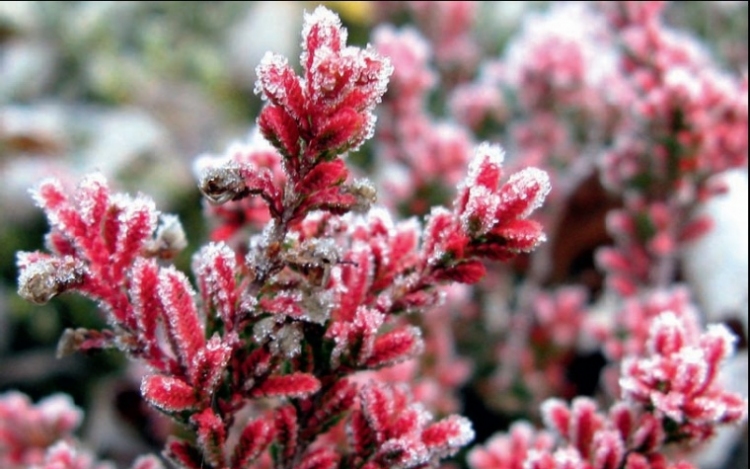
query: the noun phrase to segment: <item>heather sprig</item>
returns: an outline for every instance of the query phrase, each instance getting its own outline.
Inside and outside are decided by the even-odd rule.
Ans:
[[[424,347],[421,329],[405,321],[405,313],[422,314],[440,302],[442,286],[455,282],[473,284],[484,275],[483,260],[506,260],[535,248],[545,239],[540,224],[528,218],[550,191],[546,173],[532,168],[504,177],[501,148],[487,144],[479,145],[453,206],[433,209],[423,227],[417,220],[396,221],[383,209],[370,209],[375,192],[367,182],[350,180],[344,157],[373,135],[376,104],[380,101],[393,68],[389,61],[370,48],[346,46],[346,31],[336,15],[322,6],[304,17],[300,77],[282,56],[268,53],[259,66],[256,90],[265,102],[256,123],[267,144],[233,146],[223,158],[202,160],[199,186],[212,205],[233,204],[228,210],[216,209],[220,224],[212,241],[195,252],[192,264],[194,282],[167,261],[186,244],[179,222],[172,216],[158,212],[150,199],[113,193],[102,175],[88,176],[72,191],[55,180],[42,181],[33,194],[52,225],[46,252],[18,253],[19,294],[41,304],[64,292],[76,292],[98,301],[110,326],[104,330],[69,329],[60,343],[60,352],[116,348],[149,366],[140,388],[144,400],[180,425],[189,436],[167,440],[164,453],[176,466],[193,469],[252,467],[282,469],[366,468],[370,469],[435,467],[473,439],[472,423],[457,414],[438,419],[416,401],[409,383],[387,384],[374,375],[361,380],[356,373],[383,369],[419,355]],[[232,242],[247,222],[263,225],[246,243]],[[251,199],[265,206],[265,213],[245,201]],[[157,463],[143,459],[137,469]]]

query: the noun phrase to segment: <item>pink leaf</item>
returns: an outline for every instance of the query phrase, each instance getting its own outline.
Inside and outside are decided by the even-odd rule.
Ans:
[[[542,417],[546,427],[564,437],[567,437],[571,418],[570,411],[564,401],[554,398],[548,399],[541,406]]]

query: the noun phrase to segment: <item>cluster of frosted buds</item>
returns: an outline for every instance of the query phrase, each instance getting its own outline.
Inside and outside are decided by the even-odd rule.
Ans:
[[[436,84],[437,76],[435,72],[429,68],[429,63],[432,57],[430,46],[420,33],[411,27],[397,30],[389,23],[378,27],[373,33],[373,43],[379,54],[388,57],[394,67],[394,71],[389,83],[386,101],[394,108],[393,112],[400,114],[420,111],[424,104],[425,94]]]
[[[530,14],[525,17],[521,32],[508,46],[505,62],[504,81],[518,92],[520,103],[524,108],[531,110],[578,109],[591,112],[602,105],[600,87],[614,64],[614,56],[604,40],[605,24],[584,4],[557,4],[544,13]]]
[[[58,395],[47,397],[34,405],[27,396],[19,392],[11,392],[0,395],[0,466],[7,468],[18,468],[41,463],[44,459],[47,448],[59,441],[71,439],[73,433],[81,423],[83,416],[81,410],[76,407],[68,396]]]
[[[719,374],[722,364],[734,351],[735,336],[723,325],[710,325],[707,330],[699,335],[681,318],[669,311],[656,317],[651,323],[646,353],[643,357],[628,357],[623,362],[620,383],[623,399],[645,408],[659,419],[665,431],[667,441],[695,444],[705,441],[713,436],[717,426],[738,423],[744,420],[747,414],[747,402],[741,397],[722,388],[719,378]]]
[[[588,296],[584,288],[570,285],[551,292],[540,292],[534,295],[530,305],[522,313],[513,316],[508,327],[508,333],[496,353],[495,360],[497,365],[488,380],[493,393],[486,397],[493,406],[506,411],[515,411],[520,408],[535,410],[541,402],[552,396],[571,397],[580,392],[569,379],[567,372],[576,352],[584,321],[588,314],[587,307]]]
[[[517,421],[510,428],[506,434],[502,433],[495,434],[485,443],[472,449],[468,454],[467,461],[471,469],[522,469],[530,451],[550,451],[554,446],[554,438],[551,433],[534,429],[531,424],[525,421]]]
[[[437,64],[451,83],[445,83],[450,86],[460,82],[474,70],[479,58],[479,47],[476,40],[471,34],[478,15],[479,4],[474,2],[450,1],[437,2],[421,1],[407,1],[406,4],[408,12],[412,14],[415,22],[423,33],[429,40],[434,51]]]
[[[588,3],[562,3],[552,5],[547,11],[525,15],[521,30],[509,43],[494,78],[499,88],[509,90],[517,98],[517,116],[511,120],[510,133],[518,149],[518,156],[524,163],[548,169],[556,187],[552,203],[578,183],[583,174],[592,169],[590,159],[591,149],[609,140],[622,113],[612,105],[612,100],[606,96],[619,77],[615,74],[616,50],[606,36],[606,22]]]
[[[425,248],[429,265],[442,277],[456,279],[464,283],[475,283],[484,273],[484,267],[476,258],[486,258],[494,260],[507,260],[520,253],[531,251],[545,239],[540,224],[527,218],[533,211],[540,206],[550,189],[547,173],[534,168],[528,168],[513,174],[501,185],[504,152],[501,148],[484,143],[477,148],[469,167],[469,173],[461,184],[452,212],[444,209],[433,209],[428,219]]]
[[[327,161],[350,150],[355,150],[373,134],[375,121],[374,108],[385,92],[392,65],[369,47],[364,50],[346,45],[347,33],[335,13],[319,6],[312,14],[306,15],[303,33],[301,61],[304,77],[298,77],[284,56],[268,53],[257,68],[258,79],[255,90],[268,102],[257,119],[263,135],[282,153],[285,172],[293,183],[299,183],[313,167],[322,161]]]
[[[499,87],[481,76],[476,82],[458,84],[452,91],[448,103],[451,114],[456,120],[476,133],[483,132],[506,121],[509,112],[507,103]]]
[[[712,326],[701,334],[695,317],[686,313],[681,317],[668,311],[643,321],[648,323],[649,338],[641,352],[624,358],[620,372],[621,399],[615,402],[606,413],[600,412],[595,401],[587,397],[577,397],[569,404],[558,398],[549,399],[541,405],[542,417],[547,430],[557,437],[552,443],[544,430],[536,434],[527,427],[513,428],[509,435],[498,434],[482,447],[475,448],[468,456],[471,469],[497,468],[570,469],[646,469],[671,468],[692,469],[692,465],[685,462],[675,463],[669,460],[670,448],[687,449],[712,437],[718,427],[740,423],[747,416],[747,402],[741,396],[724,390],[719,383],[720,366],[733,350],[733,338],[725,326]],[[679,306],[684,299],[679,292],[669,296],[655,296],[645,308],[657,309],[671,305]],[[490,461],[498,461],[494,467]]]
[[[388,92],[384,97],[384,104],[380,109],[380,122],[377,132],[378,169],[385,196],[384,204],[398,208],[409,214],[425,214],[432,205],[446,204],[451,195],[450,191],[462,178],[471,153],[473,143],[470,134],[464,129],[449,122],[436,122],[426,113],[427,93],[435,82],[436,74],[428,65],[431,58],[429,43],[414,29],[395,30],[390,27],[382,26],[374,32],[374,45],[379,53],[389,58],[395,69]]]
[[[18,254],[19,278],[19,294],[30,301],[43,304],[62,292],[69,290],[76,291],[100,301],[109,314],[111,325],[131,331],[138,327],[127,294],[118,287],[129,282],[132,265],[137,258],[155,267],[157,259],[169,259],[185,247],[186,243],[182,227],[174,216],[157,212],[152,200],[142,195],[134,198],[119,194],[112,194],[103,176],[95,172],[83,179],[71,198],[58,180],[44,180],[33,193],[37,204],[44,209],[52,228],[45,241],[51,254],[36,252]],[[107,340],[105,337],[88,337],[95,341]]]
[[[604,352],[611,361],[618,362],[626,356],[640,356],[645,353],[652,321],[661,314],[668,311],[680,318],[684,327],[689,329],[691,335],[697,335],[700,327],[697,310],[691,300],[689,292],[685,287],[677,287],[669,290],[657,290],[626,298],[623,303],[613,316],[614,321],[594,332],[604,344]],[[596,329],[595,325],[590,329]]]
[[[632,295],[643,285],[664,285],[672,280],[672,270],[663,270],[662,264],[670,265],[668,261],[678,255],[680,247],[706,233],[712,226],[711,220],[705,214],[692,218],[682,215],[689,212],[685,209],[676,208],[671,204],[660,201],[648,202],[645,198],[632,194],[625,199],[625,208],[608,212],[606,221],[608,231],[616,241],[614,246],[601,248],[596,252],[598,266],[606,273],[609,286],[624,296]]]
[[[559,469],[563,468],[580,469],[653,469],[667,467],[690,469],[692,465],[682,462],[675,466],[661,453],[665,440],[665,434],[660,421],[650,414],[642,413],[624,403],[618,403],[611,407],[607,415],[600,412],[595,401],[586,397],[576,397],[570,405],[559,399],[551,399],[545,402],[542,409],[545,426],[558,437],[555,450],[531,450],[524,467],[535,469]]]
[[[444,289],[444,300],[424,315],[410,315],[408,319],[415,323],[422,331],[421,338],[424,345],[422,353],[418,356],[404,361],[396,365],[373,371],[357,373],[357,379],[361,381],[375,380],[386,383],[400,383],[409,385],[416,400],[438,415],[447,415],[461,410],[461,399],[458,391],[470,378],[472,370],[472,361],[459,355],[456,349],[454,325],[456,308],[466,308],[471,289],[464,285],[453,285]]]
[[[405,386],[384,386],[375,382],[361,389],[360,399],[363,403],[362,410],[353,414],[349,431],[350,438],[355,449],[355,454],[344,463],[343,467],[361,467],[365,469],[401,469],[434,467],[440,459],[454,454],[463,446],[473,439],[474,433],[468,420],[462,417],[452,416],[437,422],[431,422],[431,416],[421,405],[413,402]]]
[[[747,85],[741,78],[722,72],[709,58],[708,54],[693,38],[679,34],[663,24],[658,14],[662,6],[654,6],[634,16],[635,21],[626,24],[620,35],[622,41],[621,68],[627,74],[630,91],[622,94],[621,105],[631,110],[632,126],[618,137],[614,147],[604,158],[603,176],[605,184],[617,190],[633,189],[651,195],[663,196],[667,193],[677,192],[694,201],[712,195],[705,182],[711,175],[747,164],[748,146],[747,134],[748,116]]]
[[[87,452],[77,446],[73,434],[83,419],[82,411],[74,405],[69,396],[60,394],[50,396],[34,404],[21,392],[10,392],[0,395],[0,466],[4,469],[114,469],[112,464],[98,462]],[[163,469],[162,464],[152,456],[142,456],[135,461],[130,469]]]

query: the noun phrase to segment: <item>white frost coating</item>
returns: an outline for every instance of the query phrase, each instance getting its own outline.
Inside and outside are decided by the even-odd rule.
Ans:
[[[652,322],[649,329],[649,337],[647,343],[647,350],[652,354],[658,353],[656,349],[658,340],[660,342],[664,341],[664,336],[668,334],[670,342],[669,347],[671,349],[675,348],[677,338],[678,334],[681,342],[686,333],[683,321],[672,311],[667,311],[658,315]]]
[[[91,226],[102,220],[94,220],[94,215],[93,211],[98,201],[94,198],[102,191],[106,194],[108,191],[107,182],[105,176],[99,172],[95,172],[85,176],[78,186],[77,199],[79,212],[85,224]]]
[[[680,350],[677,358],[679,363],[677,371],[671,382],[672,388],[681,391],[698,388],[705,384],[709,377],[709,363],[708,358],[703,350],[697,347],[686,347]]]
[[[132,248],[131,239],[134,236],[150,235],[155,231],[159,215],[153,200],[144,194],[138,194],[135,199],[123,194],[115,194],[112,199],[121,204],[122,210],[118,215],[118,220],[123,226],[119,229],[116,242],[115,250],[120,256],[127,255],[127,251]],[[134,222],[145,213],[147,220],[145,229],[143,233],[134,232]],[[142,238],[138,241],[144,242],[146,238]]]
[[[288,61],[286,57],[269,51],[264,55],[256,69],[257,78],[254,89],[254,94],[259,94],[264,101],[271,99],[274,100],[282,100],[285,95],[285,88],[275,79],[282,70],[288,67]]]
[[[388,237],[392,235],[394,227],[394,222],[392,217],[391,212],[384,207],[378,206],[379,207],[374,207],[368,212],[366,221],[364,221],[365,226],[369,225],[373,222],[377,221],[381,223],[386,229],[388,233]]]
[[[275,355],[280,354],[290,359],[298,355],[301,351],[301,342],[303,338],[303,334],[300,323],[291,323],[280,328],[275,335],[275,340],[270,345],[271,353]]]
[[[467,233],[477,236],[483,235],[487,233],[493,228],[496,223],[496,212],[500,205],[500,197],[485,186],[481,185],[477,185],[469,188],[469,198],[465,210],[460,217],[463,229]]]
[[[35,204],[39,207],[44,210],[51,226],[63,232],[70,232],[69,226],[68,226],[59,218],[57,209],[52,210],[45,199],[42,195],[43,189],[47,187],[51,188],[54,192],[62,194],[66,203],[68,200],[61,182],[55,178],[46,178],[34,189],[30,191]]]
[[[459,449],[472,441],[475,437],[475,433],[471,421],[464,417],[460,416],[452,416],[448,418],[456,430],[454,434],[447,439],[447,447],[442,449],[439,453],[440,457],[450,457],[457,453]]]
[[[379,453],[384,455],[385,460],[390,454],[397,455],[397,459],[389,461],[392,469],[406,469],[425,464],[429,461],[429,454],[425,445],[421,441],[409,436],[405,436],[400,438],[392,438],[384,442],[380,448]]]
[[[667,87],[676,89],[680,91],[683,98],[692,100],[700,97],[702,90],[702,83],[699,77],[697,77],[695,73],[686,67],[675,67],[667,70],[664,80]]]
[[[718,361],[722,361],[733,355],[738,339],[738,337],[733,333],[723,324],[709,324],[705,333],[706,338],[709,339],[713,343],[720,342],[722,352]]]
[[[477,179],[483,167],[490,166],[501,169],[505,156],[504,150],[498,145],[487,142],[482,142],[476,149],[474,155],[469,164],[468,174],[466,180],[468,185],[472,185]]]
[[[269,316],[258,321],[253,327],[253,337],[258,344],[262,344],[267,338],[273,338],[274,331],[276,324],[276,318],[272,316]]]
[[[506,186],[513,188],[512,194],[514,199],[525,199],[527,192],[532,192],[535,198],[529,202],[526,209],[519,216],[522,218],[526,218],[535,210],[541,206],[551,189],[551,185],[549,177],[547,173],[537,168],[530,167],[522,170],[510,176]],[[508,197],[503,197],[502,203],[508,201]]]
[[[34,260],[35,253],[28,253],[20,252],[17,256],[17,264],[20,270],[18,281],[18,294],[29,301],[39,304],[43,304],[83,279],[88,270],[83,262],[71,256],[66,256],[62,258],[50,257],[39,258]]]
[[[332,36],[337,30],[339,38],[338,48],[342,50],[345,46],[348,34],[346,29],[342,28],[340,18],[332,11],[321,5],[316,8],[312,13],[304,12],[304,21],[301,34],[302,38],[302,44],[301,42],[302,51],[300,59],[303,66],[307,61],[309,52],[307,48],[307,39],[311,33],[314,26],[318,28],[318,35],[322,37],[324,43],[332,45]]]

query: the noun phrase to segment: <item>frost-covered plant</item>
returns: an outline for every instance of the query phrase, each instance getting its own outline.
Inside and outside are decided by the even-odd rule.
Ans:
[[[197,291],[186,274],[167,263],[187,243],[176,217],[159,212],[149,197],[113,193],[103,176],[93,173],[71,189],[58,180],[45,180],[34,191],[34,199],[45,212],[52,228],[46,239],[47,252],[19,252],[19,294],[30,301],[43,304],[63,292],[75,292],[97,301],[108,322],[108,329],[67,329],[59,345],[60,353],[115,348],[149,366],[140,388],[144,399],[179,425],[182,433],[168,440],[164,453],[178,468],[377,469],[434,467],[473,440],[472,423],[456,414],[438,420],[415,399],[409,383],[389,384],[366,372],[400,363],[419,354],[424,347],[420,329],[405,321],[406,314],[426,314],[440,302],[442,285],[477,282],[485,273],[484,260],[507,260],[537,247],[545,239],[540,223],[528,219],[550,190],[545,172],[531,168],[504,177],[503,152],[497,145],[479,144],[452,206],[432,208],[423,225],[416,220],[397,221],[384,209],[369,209],[375,194],[369,182],[351,179],[344,157],[374,135],[375,107],[385,92],[392,65],[371,47],[363,49],[346,45],[346,31],[335,14],[321,6],[304,18],[300,77],[282,56],[269,53],[258,66],[256,90],[265,102],[256,124],[271,148],[233,147],[227,157],[204,162],[199,188],[212,204],[236,203],[232,210],[218,211],[217,239],[230,239],[245,218],[265,225],[245,243],[212,242],[195,252],[192,265]],[[51,467],[88,468],[55,446],[48,449]],[[268,211],[258,218],[247,214],[258,206],[241,205],[252,196]],[[158,467],[154,459],[138,461],[136,468]]]

